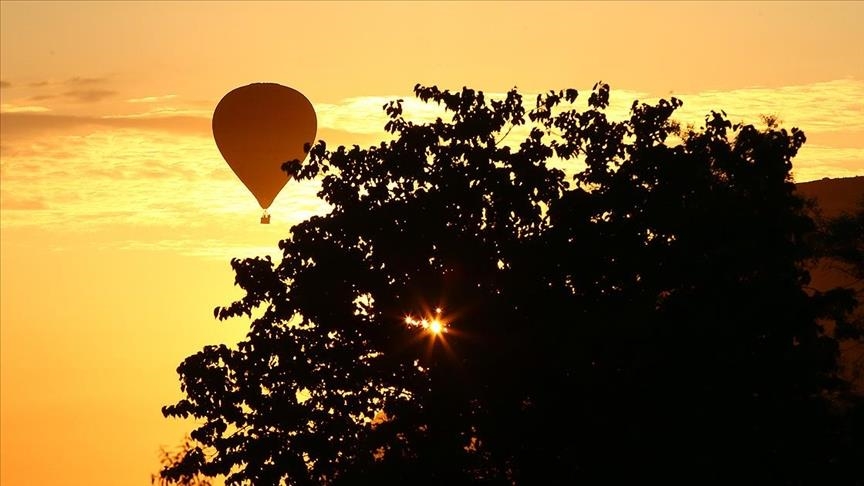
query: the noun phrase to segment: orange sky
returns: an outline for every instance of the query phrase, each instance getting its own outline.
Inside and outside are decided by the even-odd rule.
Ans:
[[[318,111],[318,136],[331,144],[371,143],[383,136],[383,102],[394,97],[407,97],[416,82],[457,89],[464,85],[494,93],[516,86],[525,93],[569,87],[588,88],[598,79],[612,84],[612,116],[624,116],[633,98],[649,100],[673,94],[685,101],[679,118],[698,123],[709,109],[725,109],[734,121],[757,122],[760,114],[776,114],[785,125],[803,127],[809,138],[795,165],[798,181],[864,174],[864,32],[857,26],[864,16],[864,2],[594,3],[247,3],[215,2],[0,3],[0,384],[0,482],[5,486],[40,484],[75,485],[146,485],[157,466],[158,446],[177,444],[186,427],[161,417],[160,407],[179,397],[176,364],[206,343],[237,341],[244,333],[245,322],[216,323],[211,310],[236,296],[228,258],[277,253],[276,244],[298,220],[326,209],[315,198],[315,184],[288,183],[271,208],[274,225],[260,226],[258,204],[223,162],[210,133],[210,116],[221,96],[234,87],[258,81],[280,82],[304,92]],[[407,111],[423,119],[430,110],[409,101]]]

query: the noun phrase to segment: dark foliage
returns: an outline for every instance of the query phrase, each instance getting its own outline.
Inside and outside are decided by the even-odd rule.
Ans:
[[[402,99],[385,106],[394,140],[366,149],[314,145],[307,163],[284,164],[293,177],[324,179],[320,196],[332,205],[332,212],[298,224],[281,244],[282,262],[261,258],[231,261],[244,298],[214,313],[220,320],[261,311],[238,347],[210,346],[187,358],[178,369],[186,398],[163,409],[165,416],[194,417],[201,422],[191,435],[199,445],[162,473],[170,479],[193,474],[228,475],[228,484],[620,484],[626,482],[854,484],[862,452],[850,425],[852,413],[825,398],[843,389],[836,377],[837,344],[816,322],[837,310],[830,300],[806,293],[804,262],[813,255],[807,237],[816,230],[790,180],[791,161],[806,139],[802,131],[732,125],[723,113],[711,113],[700,130],[682,130],[670,118],[682,102],[674,98],[651,105],[633,103],[630,119],[617,123],[606,118],[610,87],[598,83],[589,97],[587,110],[576,110],[576,90],[544,93],[528,113],[515,89],[498,101],[470,89],[452,92],[417,85],[419,99],[445,106],[451,119],[419,124],[402,117]],[[435,317],[439,306],[447,332],[437,337],[405,319]],[[530,126],[529,135],[512,149],[501,141],[513,126]]]
[[[833,217],[823,217],[817,214],[816,219],[821,228],[815,236],[815,247],[819,256],[822,267],[827,267],[836,279],[835,288],[814,295],[832,310],[831,314],[832,334],[840,342],[842,370],[859,394],[864,394],[864,308],[860,304],[864,299],[864,191],[855,211],[842,213]]]

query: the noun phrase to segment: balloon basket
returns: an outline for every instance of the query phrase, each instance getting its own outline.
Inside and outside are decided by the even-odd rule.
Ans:
[[[262,215],[260,221],[261,224],[270,224],[270,214],[265,211]]]

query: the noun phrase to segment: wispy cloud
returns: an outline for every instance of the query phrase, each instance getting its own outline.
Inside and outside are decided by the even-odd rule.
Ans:
[[[91,103],[98,102],[116,95],[115,91],[103,89],[78,89],[55,93],[33,95],[28,99],[31,101],[45,101],[52,100],[69,101],[79,103]]]
[[[105,115],[101,118],[108,119],[130,119],[153,118],[161,118],[183,116],[188,116],[208,118],[213,114],[208,110],[171,107],[166,106],[152,109],[142,112],[126,114],[109,115]]]
[[[279,260],[281,253],[276,244],[278,240],[274,240],[272,245],[255,245],[227,242],[223,239],[207,239],[187,238],[185,239],[163,239],[151,241],[130,240],[114,243],[114,247],[125,250],[170,251],[184,255],[216,259],[225,261],[234,258],[248,258],[269,256],[275,261]]]
[[[44,80],[34,81],[27,83],[27,86],[33,88],[38,88],[52,86],[84,87],[108,83],[109,78],[105,77],[88,77],[76,76],[62,80]]]
[[[2,229],[63,227],[67,231],[85,232],[109,228],[115,236],[107,243],[117,248],[160,250],[217,258],[268,254],[293,224],[328,209],[317,197],[318,183],[289,181],[271,209],[274,225],[258,225],[260,211],[252,196],[226,165],[212,139],[210,128],[211,110],[164,95],[138,98],[130,105],[146,109],[130,114],[74,116],[45,112],[46,107],[24,104],[3,104],[0,116],[3,133],[0,204]],[[864,174],[864,120],[861,116],[864,82],[846,80],[777,89],[753,88],[723,92],[679,94],[685,105],[678,114],[680,121],[700,125],[709,110],[725,109],[732,120],[758,123],[760,114],[777,115],[787,126],[796,125],[807,131],[809,141],[796,159],[794,173],[800,181]],[[331,144],[373,142],[389,137],[382,129],[387,120],[381,106],[393,99],[403,98],[405,117],[417,121],[431,121],[444,113],[440,106],[423,104],[410,95],[357,97],[315,106],[319,116],[319,137]],[[626,118],[634,98],[652,102],[645,93],[613,89],[609,117]],[[506,143],[518,144],[527,133],[514,129]],[[590,90],[581,91],[576,105],[583,108]],[[525,108],[532,108],[536,94],[524,94]],[[263,248],[261,241],[272,241],[273,247]],[[486,93],[487,97],[500,97],[504,94]]]
[[[175,94],[166,94],[168,95],[155,96],[151,96],[136,98],[127,99],[126,101],[129,103],[156,103],[170,100],[175,98],[178,96]]]
[[[706,114],[711,110],[724,110],[733,121],[757,122],[760,115],[773,115],[778,117],[784,125],[799,127],[806,131],[820,132],[858,130],[864,129],[864,81],[849,79],[795,86],[776,88],[751,88],[723,91],[713,91],[676,95],[685,102],[677,115],[683,119],[703,121]]]
[[[794,161],[793,172],[796,181],[804,181],[817,180],[826,177],[837,178],[864,175],[864,147],[856,148],[841,148],[830,146],[825,146],[807,143],[802,148]]]
[[[20,210],[43,210],[49,208],[43,200],[35,198],[26,198],[15,196],[4,197],[0,196],[0,200],[2,200],[2,210],[11,210],[15,211]]]
[[[0,225],[3,229],[64,227],[64,231],[83,232],[108,229],[121,237],[114,242],[116,246],[172,250],[191,255],[228,257],[243,248],[260,246],[262,236],[273,244],[286,235],[289,226],[325,210],[325,204],[314,196],[321,186],[317,183],[289,181],[271,209],[274,225],[259,229],[258,218],[261,212],[253,197],[227,166],[211,139],[128,129],[112,129],[81,136],[69,135],[4,149],[0,198]],[[211,240],[215,242],[202,247],[202,240]]]
[[[109,81],[109,77],[88,77],[74,76],[76,77],[68,78],[65,82],[65,84],[70,85],[82,86],[86,85],[101,84],[105,83]]]
[[[803,85],[774,88],[757,87],[722,91],[707,91],[694,93],[668,94],[683,100],[684,104],[676,113],[677,118],[688,123],[701,124],[710,111],[725,111],[731,120],[758,124],[761,115],[776,115],[784,124],[815,132],[859,130],[864,128],[864,81],[848,79]],[[417,122],[427,122],[445,114],[442,107],[421,102],[412,95],[349,97],[334,103],[320,103],[315,106],[320,127],[360,134],[382,133],[387,117],[382,107],[391,100],[403,99],[404,117]],[[612,119],[623,119],[629,117],[631,104],[635,100],[648,103],[655,103],[659,98],[637,91],[616,89],[613,85],[607,115]],[[527,110],[533,107],[537,93],[523,93],[523,102]],[[584,106],[591,89],[581,89],[576,106]],[[487,98],[503,98],[505,93],[486,93]]]
[[[171,133],[177,135],[195,135],[201,137],[211,137],[210,117],[180,115],[180,114],[157,116],[78,116],[43,113],[49,109],[34,111],[20,111],[20,107],[15,107],[19,111],[0,111],[0,125],[10,144],[38,137],[61,137],[71,134],[83,135],[94,131],[115,128],[148,130]]]
[[[51,110],[47,107],[32,105],[18,105],[3,103],[5,104],[0,104],[0,113],[41,113],[48,112]]]
[[[444,113],[444,109],[433,104],[426,104],[412,96],[394,95],[392,96],[377,96],[355,97],[341,100],[337,103],[320,103],[315,105],[319,127],[340,130],[352,133],[362,134],[381,133],[388,119],[384,111],[383,106],[393,100],[402,99],[405,117],[420,122],[426,122],[433,121]]]
[[[116,91],[101,89],[77,89],[68,91],[62,93],[61,96],[71,100],[83,103],[91,103],[98,102],[111,97],[117,94]]]
[[[4,99],[6,103],[37,105],[47,104],[53,109],[59,109],[67,111],[83,108],[79,105],[93,105],[111,99],[119,93],[109,85],[108,78],[74,77],[60,81],[50,80],[35,81],[20,85],[16,85],[16,89],[3,95],[11,97],[14,93],[15,99]],[[5,82],[4,89],[12,85]]]
[[[442,105],[423,102],[410,93],[408,95],[351,97],[335,103],[320,103],[315,105],[319,127],[359,134],[384,134],[383,128],[389,119],[383,108],[391,101],[402,99],[403,117],[415,122],[431,122],[440,117],[446,120],[450,116]],[[621,115],[625,115],[633,99],[645,95],[639,91],[617,90],[612,92],[611,99],[613,106],[622,105]],[[526,109],[533,109],[537,93],[521,93]],[[506,97],[506,93],[487,92],[483,94],[487,99],[502,99]]]

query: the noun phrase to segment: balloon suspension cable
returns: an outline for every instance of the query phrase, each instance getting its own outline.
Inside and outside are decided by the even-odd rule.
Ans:
[[[266,209],[265,209],[262,215],[260,220],[261,224],[270,224],[270,215]]]

